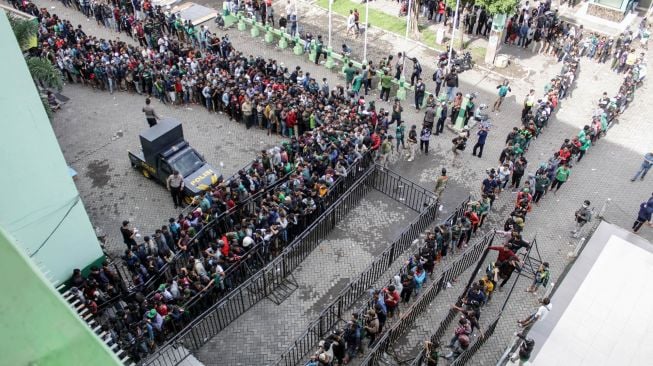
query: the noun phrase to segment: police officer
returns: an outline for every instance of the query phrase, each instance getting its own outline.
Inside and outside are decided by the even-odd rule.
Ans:
[[[171,193],[175,207],[176,208],[182,206],[183,194],[184,184],[183,180],[183,176],[175,169],[172,174],[167,178],[166,183],[167,188]]]

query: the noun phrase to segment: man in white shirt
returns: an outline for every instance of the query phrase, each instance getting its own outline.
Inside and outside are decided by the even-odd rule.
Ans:
[[[540,301],[541,305],[537,308],[535,312],[531,314],[527,319],[518,321],[519,327],[526,327],[531,325],[537,321],[541,321],[545,319],[548,314],[552,309],[552,305],[549,298],[545,297]]]
[[[172,174],[167,178],[166,183],[166,187],[171,193],[175,207],[176,208],[182,206],[183,201],[183,197],[184,185],[183,176],[175,169]]]

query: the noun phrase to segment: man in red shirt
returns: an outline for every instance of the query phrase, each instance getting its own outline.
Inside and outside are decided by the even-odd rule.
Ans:
[[[393,317],[394,313],[398,306],[400,299],[400,295],[393,284],[383,289],[384,300],[387,309],[387,313],[388,317]]]
[[[491,246],[487,249],[491,250],[495,250],[498,251],[498,256],[496,261],[495,266],[498,267],[504,262],[508,260],[516,254],[510,249],[508,245],[503,245],[505,246]]]

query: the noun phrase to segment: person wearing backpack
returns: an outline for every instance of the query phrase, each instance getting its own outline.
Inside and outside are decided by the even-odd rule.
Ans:
[[[411,60],[413,63],[413,70],[411,76],[411,81],[410,85],[413,86],[415,82],[416,79],[420,79],[421,78],[422,68],[417,58],[413,57]]]
[[[572,230],[573,236],[575,238],[577,238],[583,226],[592,219],[592,213],[589,208],[590,204],[590,200],[585,200],[583,204],[575,213],[575,217],[576,225],[574,230]]]
[[[444,73],[444,66],[440,65],[433,75],[433,80],[436,84],[435,93],[433,94],[437,97],[439,97],[441,86],[443,81]]]
[[[546,287],[550,278],[549,263],[544,261],[539,267],[535,274],[534,279],[532,285],[527,288],[526,292],[537,294],[537,289],[538,291],[539,286]]]
[[[504,80],[504,82],[500,85],[495,88],[498,89],[498,97],[493,106],[492,112],[496,111],[500,113],[500,107],[503,101],[507,95],[507,93],[511,91],[508,80]]]

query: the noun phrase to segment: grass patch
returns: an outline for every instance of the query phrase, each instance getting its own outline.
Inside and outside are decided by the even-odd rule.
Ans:
[[[368,13],[369,17],[368,23],[373,27],[377,27],[398,34],[405,34],[406,21],[396,17],[374,9],[369,9]],[[332,5],[332,11],[345,17],[349,17],[349,10],[358,9],[360,14],[360,22],[365,24],[365,5],[347,0],[337,0]],[[315,3],[321,7],[328,10],[329,6],[329,0],[319,0]]]
[[[406,17],[400,18],[375,9],[369,8],[369,19],[367,22],[371,26],[391,32],[401,37],[405,36],[406,22]],[[332,11],[337,14],[344,16],[345,18],[349,16],[349,10],[358,9],[360,14],[360,22],[365,24],[365,5],[347,0],[336,0],[332,5]],[[420,35],[420,39],[415,39],[409,35],[410,38],[441,51],[446,48],[441,45],[437,45],[435,41],[436,36],[435,32],[426,25],[419,25]],[[466,50],[471,52],[473,59],[477,62],[484,59],[485,47],[469,47],[470,40],[465,41]],[[324,9],[328,10],[329,6],[329,0],[317,0],[315,4]],[[454,48],[460,50],[460,41],[454,40]]]

